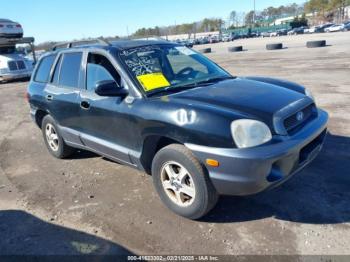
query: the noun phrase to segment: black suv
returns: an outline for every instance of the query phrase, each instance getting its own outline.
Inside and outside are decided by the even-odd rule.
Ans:
[[[73,46],[70,42],[66,47],[48,53],[41,58],[35,70],[28,88],[28,96],[32,118],[42,130],[45,143],[50,153],[57,158],[65,158],[72,154],[76,148],[93,151],[117,162],[145,171],[153,176],[154,185],[162,201],[177,214],[197,220],[214,207],[220,194],[233,195],[247,195],[257,193],[280,184],[312,161],[320,150],[327,132],[328,114],[316,107],[313,97],[304,87],[287,81],[257,77],[238,78],[231,75],[204,56],[184,46],[164,41],[144,41],[140,40]]]

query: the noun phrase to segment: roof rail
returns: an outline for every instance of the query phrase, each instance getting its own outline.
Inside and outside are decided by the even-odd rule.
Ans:
[[[111,45],[107,40],[101,39],[93,39],[89,40],[80,40],[67,42],[59,43],[55,45],[52,47],[52,51],[54,51],[58,49],[59,48],[72,48],[72,47],[86,44],[91,43],[98,43],[102,45],[110,46]]]

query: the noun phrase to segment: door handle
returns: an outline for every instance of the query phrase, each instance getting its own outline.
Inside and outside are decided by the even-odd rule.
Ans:
[[[46,98],[47,101],[52,101],[53,100],[53,96],[51,95],[47,95]]]
[[[85,110],[88,110],[90,108],[90,104],[86,101],[83,101],[80,103],[80,107]]]

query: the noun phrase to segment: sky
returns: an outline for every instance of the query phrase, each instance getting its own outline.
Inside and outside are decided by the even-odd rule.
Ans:
[[[247,12],[253,9],[253,0],[177,0],[173,1],[163,0],[54,0],[0,0],[0,18],[7,18],[18,22],[22,24],[25,36],[34,36],[37,43],[48,41],[63,41],[88,37],[111,36],[125,36],[134,32],[138,29],[144,27],[164,26],[199,21],[206,17],[211,18],[217,17],[227,19],[232,10],[239,12]],[[278,6],[295,2],[302,3],[306,0],[256,0],[256,10],[261,10],[269,6]]]

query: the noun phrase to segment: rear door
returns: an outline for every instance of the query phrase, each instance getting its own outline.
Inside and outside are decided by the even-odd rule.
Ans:
[[[75,51],[71,51],[69,52],[64,52],[57,57],[51,81],[45,88],[45,98],[47,102],[50,113],[59,125],[63,133],[62,135],[66,141],[81,144],[77,132],[79,129],[79,113],[80,109],[79,100],[79,96],[81,84],[82,73],[82,62],[83,52]]]

